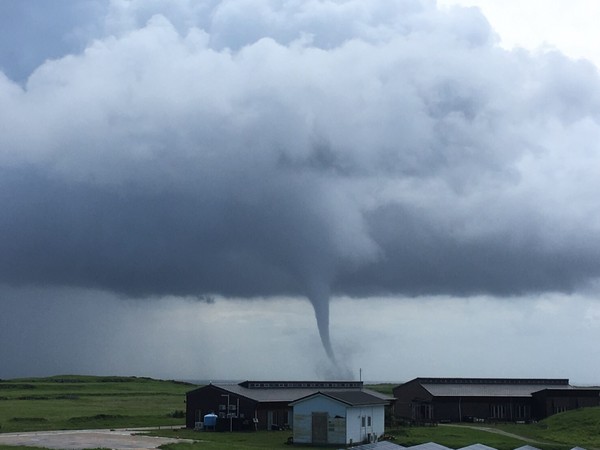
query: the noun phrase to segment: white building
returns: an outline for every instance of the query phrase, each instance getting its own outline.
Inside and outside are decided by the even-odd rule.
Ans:
[[[384,426],[385,406],[389,403],[381,398],[363,391],[321,391],[299,399],[289,404],[293,407],[293,443],[300,443],[321,445],[326,444],[355,444],[363,442],[373,442],[384,433]]]

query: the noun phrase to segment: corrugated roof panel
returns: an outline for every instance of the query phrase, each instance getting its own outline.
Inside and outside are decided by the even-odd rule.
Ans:
[[[214,386],[250,399],[261,402],[291,402],[324,390],[321,388],[269,388],[265,389],[253,388],[246,388],[237,384],[214,384]],[[353,391],[370,395],[384,401],[392,400],[393,398],[381,393],[366,389],[361,390],[357,389]],[[346,389],[327,389],[327,392],[347,392],[352,390]]]
[[[538,448],[529,445],[525,445],[520,447],[519,447],[514,450],[542,450]]]
[[[443,397],[497,397],[530,397],[532,393],[546,389],[556,389],[557,385],[529,384],[502,384],[498,383],[488,384],[484,383],[476,384],[467,383],[463,384],[437,384],[423,383],[422,386],[434,396]],[[572,389],[572,386],[564,386],[563,389]]]
[[[494,448],[483,444],[477,443],[458,449],[459,450],[498,450]]]
[[[381,399],[381,398],[359,390],[346,390],[342,391],[328,390],[326,391],[321,391],[321,393],[325,395],[345,403],[352,406],[369,405],[379,405],[387,403],[386,401]]]
[[[353,450],[401,450],[407,448],[400,445],[387,441],[383,441],[379,442],[349,447]]]
[[[450,448],[433,442],[427,442],[429,443],[425,443],[409,447],[407,447],[407,449],[414,450],[451,450]]]

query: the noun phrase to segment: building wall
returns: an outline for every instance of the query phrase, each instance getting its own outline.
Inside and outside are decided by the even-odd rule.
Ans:
[[[358,443],[367,441],[370,434],[378,437],[384,434],[385,430],[385,409],[383,405],[376,405],[374,406],[353,407],[347,409],[346,428],[347,426],[346,443]]]
[[[227,415],[232,414],[241,420],[235,420],[240,428],[253,428],[252,420],[255,416],[256,412],[257,402],[248,399],[234,394],[211,385],[209,385],[186,393],[186,428],[195,428],[195,423],[203,420],[204,415],[213,412],[219,416],[218,424],[220,425],[227,421],[227,429],[229,429],[229,422]],[[228,398],[222,395],[229,395],[229,412],[227,409]],[[239,412],[237,409],[239,403]]]
[[[327,439],[330,444],[346,444],[346,406],[341,403],[320,395],[295,404],[293,408],[293,433],[294,443],[312,444],[312,422],[313,412],[326,412],[328,421],[328,430]]]
[[[521,397],[434,397],[431,402],[434,421],[449,421],[453,422],[468,421],[475,421],[478,419],[489,421],[510,421],[527,420],[531,419],[532,402],[531,398]]]
[[[437,422],[444,421],[457,422],[477,419],[505,421],[530,420],[533,408],[531,397],[435,397],[422,387],[418,379],[396,387],[393,391],[396,401],[394,407],[394,415],[398,418],[408,419],[417,422]]]
[[[328,421],[327,443],[332,444],[347,444],[364,442],[368,435],[380,436],[384,434],[385,428],[384,405],[351,407],[324,396],[317,396],[295,404],[293,411],[294,423],[293,421],[294,443],[312,444],[313,434],[312,425],[313,413],[326,412]]]
[[[393,392],[396,399],[394,413],[397,418],[408,419],[417,422],[436,422],[445,421],[456,422],[474,420],[478,419],[487,421],[510,422],[538,420],[560,412],[585,407],[600,406],[600,388],[568,388],[568,380],[557,380],[556,386],[567,386],[563,388],[559,387],[544,389],[527,396],[465,396],[439,397],[433,396],[421,386],[420,380],[416,379],[395,388]]]
[[[541,419],[560,412],[586,407],[595,407],[600,406],[600,390],[596,389],[579,389],[559,390],[547,389],[533,394],[533,410],[534,418]]]
[[[393,389],[393,394],[396,399],[394,406],[394,415],[399,418],[421,421],[427,419],[428,410],[426,405],[431,403],[432,397],[430,393],[422,387],[418,380],[414,380],[403,384]]]
[[[258,429],[266,430],[291,428],[292,424],[292,409],[288,406],[288,402],[265,402],[257,404],[256,417],[258,420]]]

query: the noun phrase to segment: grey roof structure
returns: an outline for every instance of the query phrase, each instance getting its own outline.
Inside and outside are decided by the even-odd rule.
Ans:
[[[322,395],[333,399],[350,406],[382,405],[389,403],[379,396],[376,396],[362,390],[335,390],[333,391],[320,391],[307,395],[292,402],[292,405],[318,395]]]
[[[353,450],[401,450],[407,448],[400,445],[387,441],[378,442],[349,447]]]
[[[407,449],[414,450],[451,450],[450,448],[433,442],[427,442],[429,443],[425,443],[409,447],[407,447]]]
[[[407,447],[403,447],[407,450],[442,450],[450,448],[434,443],[431,442],[423,444]],[[483,444],[478,443],[457,449],[460,450],[497,450],[493,447],[487,446]],[[534,446],[524,445],[513,450],[541,450],[535,447]],[[575,447],[570,450],[586,450],[586,449],[579,447]]]
[[[360,445],[351,447],[352,450],[397,450],[401,449],[410,450],[453,450],[448,447],[443,446],[439,444],[431,442],[408,447],[406,447],[387,441],[382,441],[380,442]],[[487,446],[483,444],[478,443],[457,449],[460,450],[496,450],[495,448]],[[541,450],[535,447],[534,446],[524,445],[513,450]],[[587,450],[581,447],[575,447],[570,450]]]
[[[457,449],[460,450],[497,450],[494,448],[483,444],[478,443]]]
[[[319,392],[325,392],[323,387],[337,385],[334,383],[312,383],[315,387],[310,387],[309,382],[307,387],[248,387],[248,382],[234,384],[212,384],[216,387],[261,403],[276,402],[292,402],[301,398],[309,396]],[[337,392],[348,392],[363,393],[377,398],[383,403],[387,403],[394,399],[394,398],[372,390],[358,387],[353,389],[346,387],[335,388],[327,387],[326,392],[331,395]],[[288,382],[287,386],[292,386],[300,384],[295,382]]]
[[[567,379],[466,379],[456,378],[452,379],[438,378],[418,378],[421,386],[434,396],[441,397],[470,397],[530,397],[532,393],[547,389],[576,389],[572,386],[570,386]]]

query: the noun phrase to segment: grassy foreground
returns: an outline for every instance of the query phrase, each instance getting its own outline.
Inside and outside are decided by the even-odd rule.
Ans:
[[[171,444],[161,447],[167,450],[224,450],[228,449],[245,450],[279,450],[295,448],[285,444],[287,439],[293,433],[276,431],[269,432],[231,433],[196,432],[191,430],[184,430],[168,431],[164,430],[150,433],[154,435],[192,439],[199,441],[192,444]],[[487,432],[483,430],[476,430],[464,427],[415,427],[394,429],[387,432],[395,437],[393,442],[405,446],[409,446],[427,442],[434,442],[456,449],[476,443],[481,443],[500,450],[512,450],[529,443],[522,440]],[[544,450],[570,450],[574,445],[554,444],[530,444]]]
[[[176,426],[184,426],[185,393],[196,386],[184,383],[133,377],[100,377],[67,375],[36,379],[20,379],[0,381],[0,432],[14,432],[44,430]],[[407,446],[428,442],[434,442],[456,449],[478,442],[502,450],[510,450],[528,444],[544,450],[568,450],[577,445],[589,449],[600,449],[600,408],[588,408],[555,415],[537,424],[527,425],[484,425],[473,427],[460,426],[406,427],[387,430],[388,434],[393,435],[396,443]],[[164,436],[194,439],[194,444],[173,444],[163,447],[169,450],[216,450],[227,449],[250,450],[267,450],[290,449],[286,442],[292,433],[288,431],[280,431],[245,433],[208,433],[182,429],[172,430],[164,429],[151,433]],[[375,385],[367,387],[389,394],[393,385]],[[489,429],[512,433],[523,438],[492,433]],[[20,447],[0,446],[0,450],[16,450]]]
[[[70,429],[136,427],[175,425],[184,425],[185,393],[195,386],[186,383],[154,380],[150,378],[74,376],[69,375],[35,379],[19,379],[0,381],[0,432],[9,432]]]
[[[600,407],[584,408],[553,415],[538,423],[529,425],[508,424],[502,425],[496,425],[498,429],[530,438],[538,441],[555,442],[568,444],[572,447],[577,446],[583,447],[589,449],[596,449],[600,448]]]

